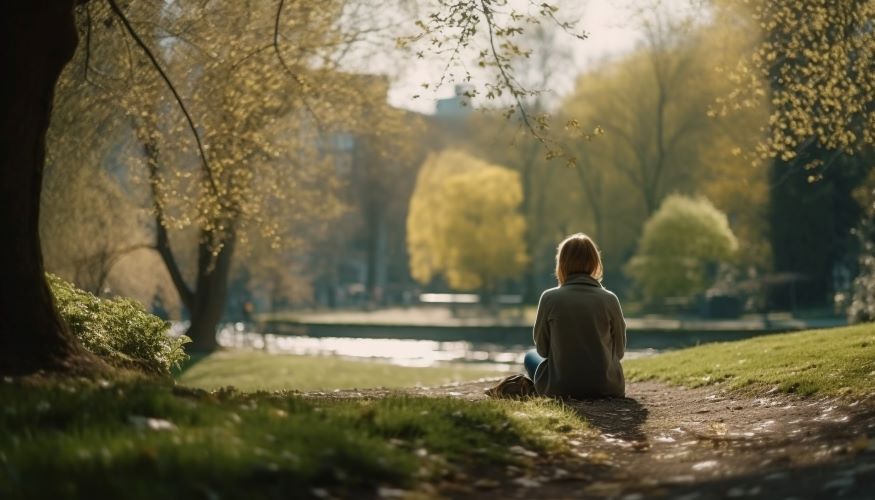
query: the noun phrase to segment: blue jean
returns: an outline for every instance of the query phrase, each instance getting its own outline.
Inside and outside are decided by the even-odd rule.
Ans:
[[[537,368],[545,359],[545,358],[539,355],[536,350],[532,349],[527,352],[524,357],[523,363],[526,371],[529,377],[534,380],[535,375]]]

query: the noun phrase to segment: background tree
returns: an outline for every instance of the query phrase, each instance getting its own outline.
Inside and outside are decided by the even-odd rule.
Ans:
[[[219,206],[220,223],[202,227],[212,253],[226,247],[226,236],[236,233],[230,224],[244,207],[240,205],[218,203],[224,194],[215,180],[233,178],[247,186],[251,174],[236,175],[233,169],[221,168],[224,161],[211,162],[194,118],[156,55],[159,51],[147,43],[139,33],[158,32],[177,41],[159,44],[162,49],[172,48],[176,43],[189,44],[195,52],[199,42],[211,42],[222,51],[203,50],[202,55],[208,59],[217,55],[218,61],[237,56],[245,61],[251,58],[235,51],[244,45],[222,42],[222,35],[208,30],[190,35],[186,22],[167,30],[164,21],[181,19],[179,10],[193,5],[191,21],[206,26],[246,25],[261,13],[236,16],[224,9],[228,4],[152,3],[144,7],[166,11],[156,24],[147,16],[140,32],[133,26],[134,12],[145,3],[131,2],[122,7],[115,0],[78,2],[41,0],[11,6],[3,23],[5,40],[0,60],[14,77],[5,80],[2,89],[2,131],[7,140],[0,152],[1,220],[14,236],[16,243],[3,251],[0,294],[3,316],[8,318],[0,332],[1,351],[0,370],[4,373],[28,372],[38,368],[64,368],[84,353],[59,319],[44,277],[38,227],[41,182],[45,152],[44,144],[54,88],[60,73],[78,46],[73,6],[84,8],[83,34],[86,48],[91,49],[95,26],[116,27],[127,36],[105,46],[109,49],[118,48],[132,55],[141,51],[171,90],[194,137],[203,169],[200,187],[207,189],[201,207]],[[490,43],[481,58],[491,55],[502,81],[492,91],[505,89],[514,96],[519,90],[506,66],[508,59],[520,54],[511,43],[495,44],[496,37],[512,37],[517,21],[536,22],[538,17],[556,20],[554,7],[542,4],[538,13],[520,17],[511,11],[505,19],[496,17],[502,5],[473,1],[460,4],[439,2],[446,16],[432,16],[433,26],[419,25],[434,34],[445,31],[463,47],[476,30],[463,29],[472,22],[488,30]],[[287,1],[278,1],[271,16],[264,15],[256,29],[249,33],[254,37],[273,26],[273,34],[251,53],[252,57],[272,50],[284,73],[302,89],[308,89],[309,82],[284,60],[299,49],[310,48],[294,36],[282,33],[283,11]],[[310,23],[309,14],[320,16],[327,8],[322,1],[317,9],[307,1],[300,1],[301,15],[293,19]],[[101,18],[89,10],[92,5],[107,6],[114,16]],[[245,85],[276,84],[276,78],[253,79],[243,79]],[[253,94],[239,94],[241,107]],[[335,22],[332,26],[342,32],[347,22]],[[89,49],[84,58],[87,69],[92,56]],[[32,332],[26,339],[16,337],[21,332]],[[306,62],[316,64],[320,58],[306,58]],[[211,164],[221,167],[219,172],[211,172]],[[225,134],[232,126],[218,131]],[[186,75],[196,77],[196,70]]]
[[[763,167],[742,153],[759,142],[766,115],[757,107],[720,118],[712,108],[716,99],[734,88],[726,76],[726,66],[734,64],[756,40],[740,32],[735,17],[715,17],[704,23],[669,17],[658,10],[646,10],[639,19],[650,20],[647,41],[632,53],[604,61],[578,78],[574,91],[564,100],[555,122],[566,125],[565,145],[574,163],[554,174],[561,194],[566,204],[573,204],[576,213],[566,217],[572,226],[596,237],[604,254],[607,278],[613,288],[625,288],[622,270],[634,253],[647,215],[672,191],[687,194],[704,193],[728,216],[743,245],[744,261],[762,271],[770,266],[766,212],[768,184]],[[552,205],[549,212],[557,218],[563,209]]]
[[[129,5],[127,15],[139,42],[161,52],[145,53],[142,61],[109,50],[102,58],[104,68],[117,68],[116,74],[133,73],[118,83],[105,76],[100,82],[121,106],[107,107],[106,113],[125,113],[130,119],[134,138],[127,158],[141,158],[140,162],[127,160],[136,173],[148,179],[156,236],[155,246],[192,321],[188,333],[195,349],[209,350],[215,347],[215,329],[224,311],[229,275],[237,245],[253,238],[266,238],[279,247],[280,225],[292,225],[297,221],[330,214],[330,161],[319,148],[319,135],[343,127],[361,127],[365,121],[358,112],[367,103],[381,101],[352,76],[337,70],[334,53],[347,43],[348,32],[340,33],[335,25],[343,12],[344,3],[325,4],[315,11],[303,3],[290,3],[278,14],[276,6],[247,7],[231,2],[216,2],[207,8],[163,7],[149,3]],[[196,227],[197,245],[192,264],[183,263],[191,258],[170,243],[174,229]],[[199,135],[179,137],[187,117],[174,113],[179,107],[175,96],[185,96],[185,112],[199,116]],[[74,63],[67,74],[79,85],[89,85]],[[293,54],[286,54],[279,38],[302,44]],[[111,15],[96,5],[88,7],[90,16]],[[347,109],[333,110],[331,102],[347,102]],[[254,29],[273,21],[275,31]],[[162,72],[156,75],[149,58],[154,58]],[[169,94],[164,76],[175,82]],[[149,29],[160,23],[161,30]]]
[[[627,272],[633,277],[645,299],[651,301],[672,297],[688,297],[705,291],[713,282],[716,275],[716,264],[730,260],[739,245],[729,226],[726,216],[718,210],[706,198],[692,198],[680,195],[671,195],[665,199],[659,209],[645,224],[638,251],[627,267]]]
[[[374,93],[374,102],[364,107],[361,122],[374,125],[349,132],[354,144],[348,173],[345,177],[345,200],[351,205],[347,215],[354,218],[347,236],[360,242],[364,250],[365,275],[364,280],[366,300],[372,305],[382,303],[384,292],[381,288],[383,277],[379,276],[381,269],[387,271],[406,260],[406,255],[385,255],[391,251],[403,247],[405,236],[403,229],[406,223],[408,204],[416,177],[416,170],[422,162],[425,152],[423,141],[425,126],[421,116],[385,105],[384,101],[389,82],[380,77],[377,82],[382,88]],[[341,242],[349,246],[353,241]]]
[[[854,231],[860,246],[860,254],[858,263],[859,269],[858,276],[854,279],[850,291],[850,297],[843,297],[849,302],[847,312],[849,320],[853,322],[868,322],[875,321],[875,212],[875,179],[875,175],[870,171],[867,182],[855,192],[855,197],[863,208],[864,214]]]
[[[711,55],[711,60],[705,63],[707,69],[697,80],[697,84],[710,89],[711,102],[706,105],[709,118],[707,138],[699,142],[697,153],[703,166],[695,174],[696,191],[702,194],[727,216],[740,243],[736,259],[748,272],[759,275],[770,272],[774,267],[769,235],[768,208],[771,189],[769,182],[767,164],[751,153],[764,138],[770,109],[765,96],[759,96],[747,107],[738,106],[729,111],[720,97],[734,90],[736,84],[728,77],[738,60],[751,51],[760,42],[758,31],[749,26],[746,18],[735,13],[721,11],[708,26],[700,31],[704,34],[700,39],[704,53]]]
[[[872,72],[875,61],[875,34],[870,26],[875,12],[875,1],[859,0],[842,2],[777,0],[747,2],[745,7],[733,5],[719,13],[738,17],[739,9],[761,32],[760,42],[749,55],[738,63],[731,76],[738,86],[720,101],[728,106],[752,107],[758,105],[759,99],[767,95],[772,105],[768,137],[758,146],[758,152],[765,158],[779,158],[787,162],[800,157],[815,177],[843,153],[850,154],[875,144],[875,109],[873,103],[875,88]],[[831,152],[827,157],[806,156],[816,150]]]
[[[107,172],[100,154],[107,150],[99,148],[84,150],[84,158],[71,151],[64,151],[63,161],[55,155],[61,152],[52,148],[57,144],[54,137],[49,136],[50,157],[47,161],[40,226],[47,269],[74,282],[78,287],[98,296],[108,287],[114,268],[125,258],[143,249],[151,248],[147,211],[141,209],[124,191],[117,181]],[[82,162],[75,168],[63,169],[59,164],[68,164]]]
[[[453,289],[465,291],[480,290],[487,299],[497,291],[500,279],[516,277],[526,262],[524,235],[525,220],[518,212],[522,196],[519,175],[505,168],[487,163],[462,152],[450,150],[430,157],[420,171],[412,198],[407,224],[408,230],[408,245],[411,261],[411,273],[416,280],[426,285],[437,275],[442,275]]]
[[[480,155],[514,169],[520,174],[523,196],[521,204],[521,212],[526,220],[525,242],[528,259],[522,275],[522,298],[525,303],[536,304],[543,287],[537,278],[540,271],[539,263],[544,261],[555,245],[554,228],[541,222],[546,218],[546,206],[547,188],[555,171],[546,156],[539,138],[518,128],[508,141],[508,127],[495,123],[497,116],[493,116],[493,126],[486,129],[492,131],[488,147]],[[538,93],[524,97],[526,109],[536,116],[540,127],[548,126],[550,119],[548,113],[554,110],[557,99],[554,90],[561,86],[564,79],[573,81],[574,76],[567,72],[573,61],[573,54],[564,42],[565,35],[562,28],[554,25],[538,25],[523,34],[519,43],[527,52],[527,57],[515,63],[516,73],[527,89],[540,89]],[[502,146],[509,142],[513,147]]]
[[[655,11],[650,22],[646,23],[646,46],[622,63],[606,66],[584,78],[578,85],[582,94],[571,99],[591,101],[584,110],[577,106],[581,116],[571,110],[566,110],[572,117],[596,123],[618,143],[612,153],[615,158],[614,166],[637,192],[645,217],[652,215],[667,192],[690,185],[691,173],[679,159],[690,156],[690,151],[703,137],[707,128],[708,89],[689,92],[693,82],[707,71],[698,35],[666,19],[663,13]]]
[[[737,87],[720,102],[723,111],[755,107],[762,98],[768,99],[771,109],[766,138],[757,145],[756,154],[769,164],[769,224],[775,271],[807,276],[807,285],[792,295],[789,290],[775,289],[772,300],[782,306],[797,300],[804,305],[823,305],[834,290],[833,276],[849,273],[856,244],[849,232],[861,213],[851,194],[871,166],[871,149],[873,142],[873,58],[875,39],[871,26],[875,3],[870,1],[832,2],[757,1],[743,6],[737,3],[727,4],[721,14],[742,19],[761,34],[759,45],[738,63],[731,75]]]

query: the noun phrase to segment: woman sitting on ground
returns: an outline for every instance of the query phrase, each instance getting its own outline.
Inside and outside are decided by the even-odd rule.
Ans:
[[[623,397],[625,392],[624,374],[620,361],[623,357],[626,343],[625,323],[618,297],[601,286],[603,268],[599,252],[593,240],[580,232],[568,237],[558,245],[556,260],[556,276],[560,286],[545,291],[540,298],[533,335],[536,350],[529,351],[525,356],[524,365],[538,393],[543,395],[579,398],[616,396]]]

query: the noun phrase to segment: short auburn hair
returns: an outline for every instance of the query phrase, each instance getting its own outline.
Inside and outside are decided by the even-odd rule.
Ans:
[[[560,285],[564,284],[571,274],[580,273],[586,273],[598,281],[603,278],[603,267],[599,251],[594,241],[588,236],[582,233],[577,233],[569,236],[560,243],[557,248],[555,273]]]

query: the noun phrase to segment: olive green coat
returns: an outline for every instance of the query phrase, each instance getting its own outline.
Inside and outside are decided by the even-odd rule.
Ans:
[[[618,298],[590,276],[585,274],[571,274],[563,285],[545,291],[540,298],[533,334],[534,342],[538,353],[547,359],[539,365],[534,377],[535,387],[539,394],[554,396],[568,396],[578,398],[609,396],[625,396],[625,383],[623,371],[620,361],[623,357],[626,343],[626,326]]]

